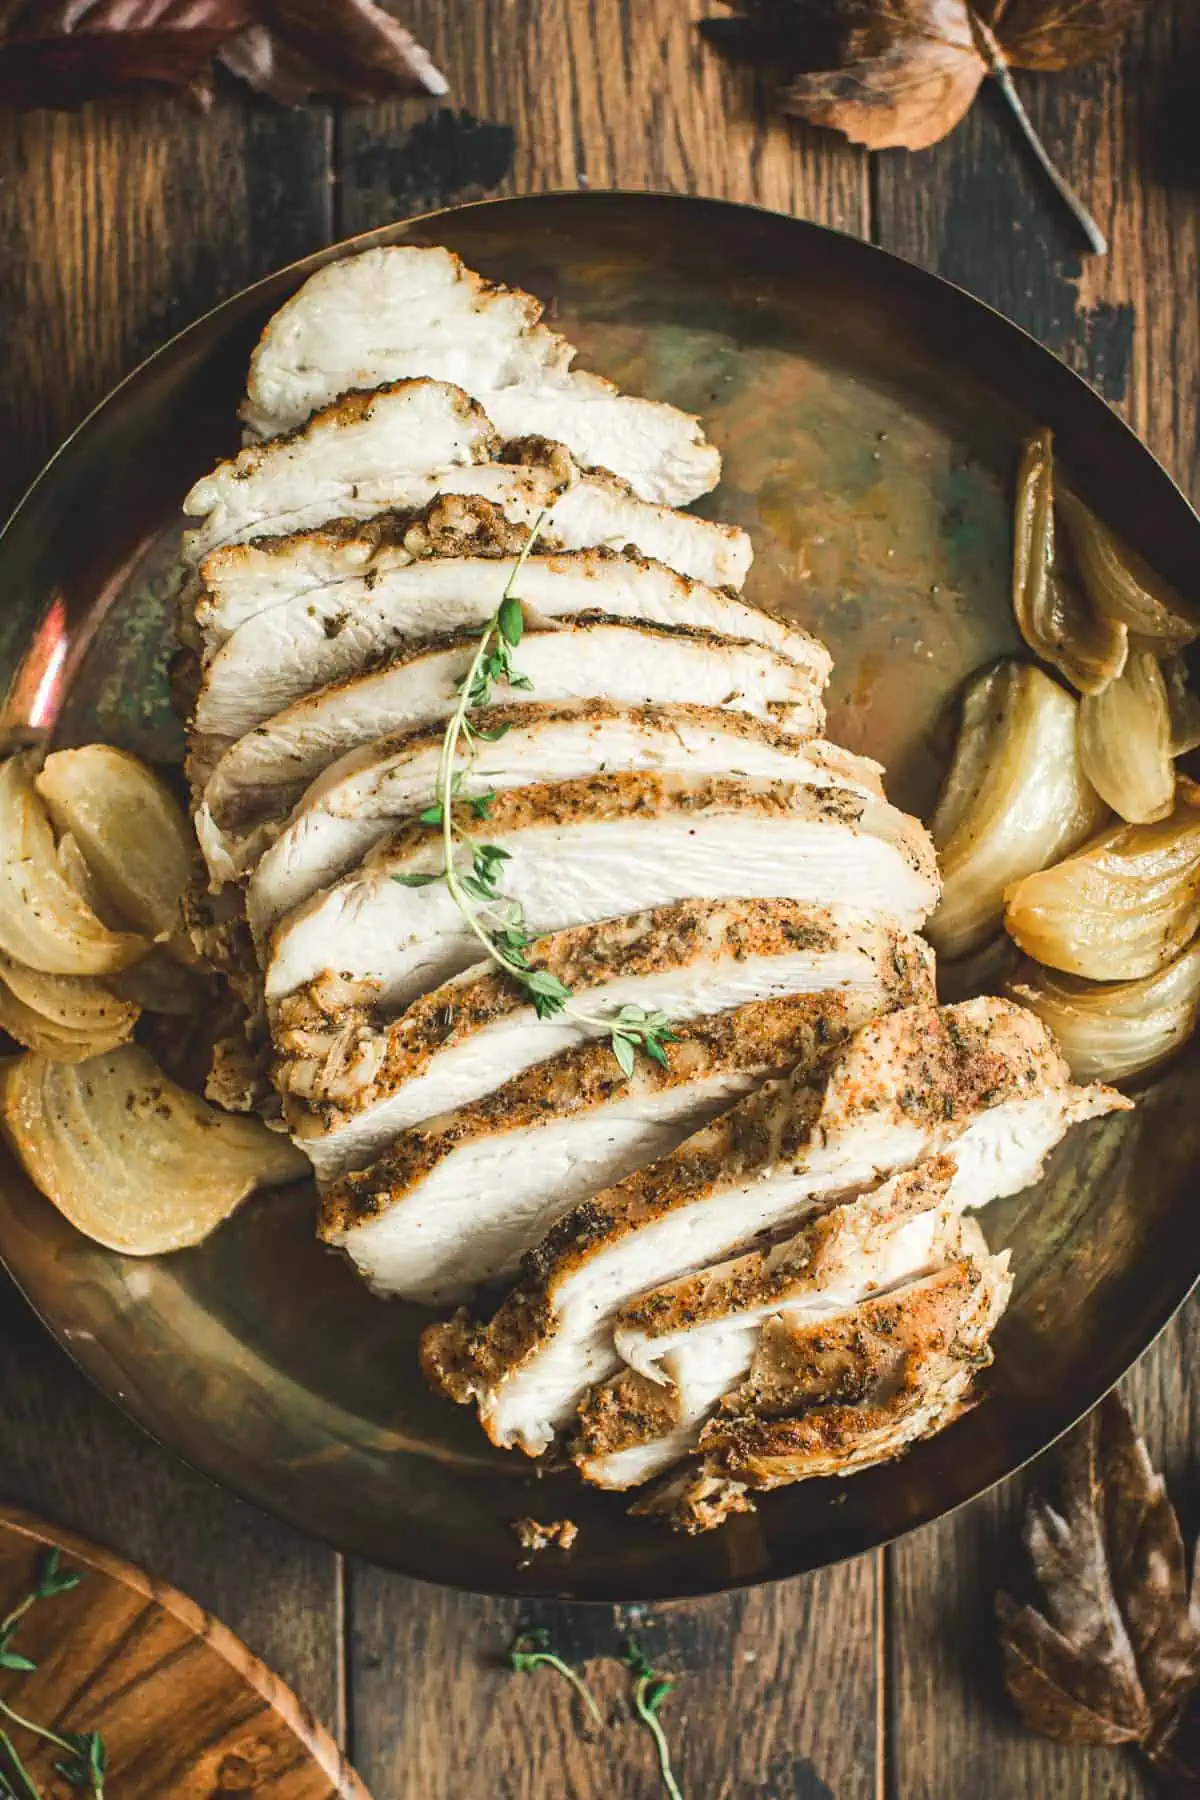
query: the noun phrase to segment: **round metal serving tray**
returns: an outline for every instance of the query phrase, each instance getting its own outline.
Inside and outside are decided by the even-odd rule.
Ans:
[[[938,722],[961,679],[985,658],[1015,647],[1008,597],[1010,491],[1020,438],[1036,423],[1054,428],[1061,460],[1104,517],[1182,587],[1200,564],[1200,522],[1156,461],[1097,396],[1027,335],[964,293],[863,243],[779,216],[696,199],[577,194],[490,202],[387,229],[295,265],[223,305],[154,355],[107,400],[51,462],[0,539],[0,686],[8,686],[5,742],[110,740],[167,763],[182,752],[165,685],[179,500],[192,479],[236,443],[235,412],[252,344],[267,316],[321,261],[372,242],[447,243],[483,274],[531,289],[581,350],[581,365],[699,413],[726,457],[723,483],[701,509],[746,526],[756,545],[748,597],[800,620],[829,642],[836,661],[829,734],[884,761],[894,800],[927,813],[938,775]],[[815,1482],[765,1498],[759,1512],[695,1540],[626,1518],[623,1503],[488,1447],[469,1414],[429,1395],[415,1366],[418,1310],[370,1298],[346,1265],[315,1243],[310,1190],[258,1198],[200,1249],[154,1261],[123,1259],[80,1238],[7,1162],[0,1170],[0,1256],[48,1325],[101,1388],[153,1434],[214,1478],[335,1545],[422,1577],[493,1592],[636,1600],[701,1593],[807,1570],[879,1544],[976,1495],[1066,1429],[1143,1351],[1190,1289],[1200,1267],[1194,1191],[1200,1132],[1193,1065],[1185,1058],[1144,1091],[1137,1112],[1075,1131],[1036,1190],[988,1209],[990,1239],[1013,1246],[1017,1282],[982,1405],[900,1462],[842,1482]],[[522,1564],[510,1521],[525,1514],[579,1522],[574,1550]]]

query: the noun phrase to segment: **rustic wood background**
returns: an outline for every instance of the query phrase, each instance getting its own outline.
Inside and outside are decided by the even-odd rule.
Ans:
[[[454,110],[421,104],[285,115],[225,92],[208,117],[152,98],[89,108],[76,117],[0,115],[0,478],[6,503],[107,387],[173,331],[256,276],[335,238],[410,213],[482,195],[590,185],[700,192],[795,213],[862,235],[953,278],[1014,317],[1080,369],[1132,422],[1194,498],[1200,498],[1200,16],[1195,0],[1154,0],[1115,64],[1019,84],[1053,154],[1088,198],[1113,244],[1108,260],[1083,262],[990,93],[949,141],[922,156],[862,154],[838,140],[773,119],[753,78],[726,68],[693,31],[706,0],[407,0],[404,13],[452,81]],[[647,1739],[630,1725],[585,1741],[560,1682],[507,1677],[497,1660],[518,1621],[517,1607],[437,1590],[341,1559],[220,1494],[147,1441],[84,1383],[10,1290],[0,1290],[0,1417],[3,1495],[84,1531],[178,1585],[220,1616],[286,1678],[346,1744],[377,1800],[650,1800],[659,1792]],[[1024,1735],[1005,1708],[994,1653],[989,1600],[1010,1547],[1022,1489],[1018,1481],[888,1552],[772,1589],[657,1612],[638,1626],[654,1657],[681,1677],[667,1708],[687,1800],[1093,1800],[1132,1800],[1146,1791],[1135,1767],[1116,1752],[1063,1752]],[[1200,1404],[1200,1302],[1193,1302],[1126,1382],[1126,1395],[1194,1530],[1200,1489],[1193,1416]],[[544,1614],[577,1656],[606,1650],[629,1620],[571,1609]],[[616,1699],[615,1670],[594,1663],[588,1677]]]

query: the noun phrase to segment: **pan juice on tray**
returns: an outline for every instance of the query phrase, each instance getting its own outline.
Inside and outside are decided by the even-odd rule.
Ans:
[[[1013,600],[1024,635],[1043,663],[983,670],[967,692],[960,742],[931,833],[888,801],[879,766],[823,737],[830,654],[818,639],[743,599],[753,551],[745,532],[680,510],[718,484],[722,460],[696,418],[582,371],[533,296],[487,283],[445,249],[374,248],[319,270],[268,323],[249,365],[243,449],[191,488],[179,631],[193,674],[186,768],[192,817],[163,836],[180,853],[161,918],[133,902],[164,889],[157,867],[116,895],[106,845],[45,769],[14,762],[0,777],[0,849],[18,923],[0,934],[0,1024],[31,1049],[4,1073],[4,1128],[30,1174],[83,1229],[136,1254],[197,1241],[254,1185],[315,1171],[320,1232],[375,1290],[432,1308],[419,1355],[433,1388],[474,1410],[495,1445],[571,1458],[585,1481],[633,1494],[633,1510],[701,1532],[778,1485],[865,1469],[945,1426],[971,1404],[1013,1277],[970,1213],[1029,1184],[1072,1125],[1131,1104],[1095,1080],[1141,1070],[1190,1031],[1199,987],[1200,806],[1172,759],[1200,741],[1200,713],[1179,654],[1194,633],[1186,613],[1054,478],[1048,434],[1033,440],[1020,473]],[[128,1038],[138,1020],[133,975],[161,958],[223,994],[205,1105],[169,1082]],[[1003,995],[938,1006],[934,947],[951,962],[991,952],[1005,930],[1028,955]],[[212,1167],[152,1218],[138,1162],[156,1142]],[[90,1169],[100,1133],[110,1210]],[[195,837],[205,873],[186,880]]]

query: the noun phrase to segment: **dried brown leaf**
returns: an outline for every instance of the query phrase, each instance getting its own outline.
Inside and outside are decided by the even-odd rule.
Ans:
[[[1200,1611],[1197,1604],[1198,1571],[1191,1583],[1178,1522],[1164,1487],[1116,1394],[1108,1396],[1067,1441],[1061,1457],[1061,1510],[1037,1496],[1027,1511],[1024,1539],[1045,1602],[1042,1612],[1001,1593],[996,1599],[1007,1688],[1028,1727],[1067,1743],[1131,1744],[1141,1747],[1179,1793],[1200,1791],[1200,1775],[1189,1767],[1176,1734],[1181,1716],[1200,1679]]]
[[[709,22],[708,35],[758,62],[772,62],[784,74],[786,109],[873,148],[924,148],[939,140],[963,118],[993,63],[987,40],[992,33],[1000,59],[1011,67],[1056,70],[1103,55],[1113,47],[1146,0],[971,0],[742,0],[734,20]]]
[[[202,94],[214,59],[253,88],[283,104],[295,105],[317,97],[360,102],[406,92],[446,93],[447,82],[409,31],[376,0],[82,0],[26,0],[0,9],[0,105],[62,108],[145,84]]]

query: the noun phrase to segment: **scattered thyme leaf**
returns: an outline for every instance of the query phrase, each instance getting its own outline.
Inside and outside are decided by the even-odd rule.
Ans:
[[[668,1742],[658,1715],[659,1708],[674,1686],[673,1678],[654,1671],[637,1641],[629,1639],[624,1647],[621,1659],[633,1678],[635,1712],[650,1734],[655,1744],[663,1788],[670,1800],[684,1800],[673,1773]]]
[[[497,612],[497,625],[500,633],[507,644],[513,648],[518,647],[522,639],[524,627],[524,618],[520,601],[512,594],[508,594],[502,600]]]
[[[107,1770],[107,1751],[100,1733],[58,1732],[20,1714],[7,1700],[0,1698],[0,1714],[9,1723],[63,1752],[64,1760],[55,1764],[56,1771],[73,1789],[90,1791],[94,1800],[104,1800],[104,1780]],[[56,1597],[77,1587],[83,1578],[80,1573],[60,1570],[58,1548],[51,1547],[39,1555],[30,1591],[0,1623],[0,1666],[20,1673],[31,1672],[36,1665],[9,1646],[20,1621],[35,1603]],[[9,1731],[0,1728],[0,1800],[15,1794],[17,1800],[42,1800],[41,1792],[25,1765]]]
[[[554,1650],[550,1633],[543,1628],[528,1628],[517,1633],[509,1649],[508,1659],[515,1673],[531,1673],[540,1667],[548,1667],[568,1682],[579,1698],[597,1727],[603,1729],[604,1721],[596,1701],[583,1678]]]
[[[495,790],[490,790],[471,798],[468,804],[474,818],[485,821],[489,818],[496,798]]]
[[[637,1047],[633,1039],[615,1028],[611,1035],[611,1042],[614,1055],[622,1071],[628,1079],[634,1072]]]
[[[411,888],[418,888],[435,884],[443,879],[443,875],[439,873],[413,873],[409,874],[393,874],[391,879],[400,885]]]

